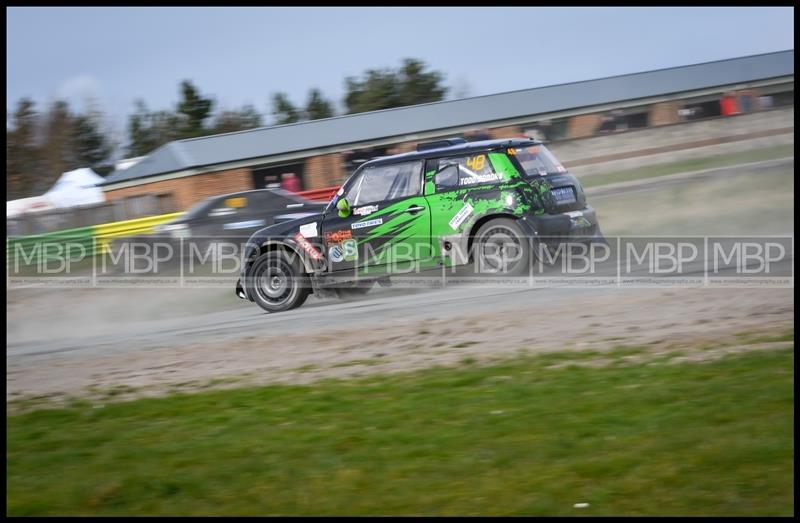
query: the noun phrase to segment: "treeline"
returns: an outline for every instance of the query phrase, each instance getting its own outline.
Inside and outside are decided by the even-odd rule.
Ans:
[[[90,166],[103,175],[111,171],[110,159],[116,146],[104,128],[103,117],[99,110],[88,109],[85,114],[74,114],[65,101],[56,101],[43,112],[38,112],[33,101],[26,98],[19,101],[10,117],[10,125],[7,124],[7,199],[14,199],[41,194],[51,186],[63,172],[82,167]]]
[[[278,125],[337,116],[334,104],[317,88],[311,88],[303,103],[295,104],[286,93],[276,92],[269,98],[268,119],[250,104],[237,109],[218,110],[213,97],[202,94],[191,81],[186,80],[180,83],[180,99],[173,109],[150,110],[142,100],[136,100],[134,113],[129,116],[127,127],[127,146],[123,148],[112,139],[103,115],[97,108],[91,108],[82,113],[73,112],[65,101],[58,100],[42,111],[38,111],[33,101],[26,98],[18,102],[7,121],[7,199],[13,199],[40,194],[49,188],[63,172],[81,167],[89,167],[104,176],[113,170],[113,160],[121,155],[131,157],[145,155],[162,145],[174,140],[252,129],[265,125]],[[405,59],[397,69],[369,69],[360,77],[345,78],[344,115],[444,100],[448,90],[443,84],[444,76],[441,72],[428,70],[421,60]]]

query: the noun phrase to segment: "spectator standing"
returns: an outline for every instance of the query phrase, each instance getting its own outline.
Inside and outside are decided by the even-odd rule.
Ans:
[[[753,97],[750,91],[739,92],[739,97],[738,99],[740,108],[742,113],[747,113],[753,111]]]
[[[295,173],[283,173],[281,176],[281,188],[290,192],[295,193],[300,192],[301,190],[300,182],[298,178]]]
[[[727,92],[720,101],[721,114],[724,116],[729,116],[734,115],[739,113],[739,110],[736,98],[731,92]]]
[[[552,124],[551,120],[547,119],[542,121],[539,126],[539,130],[542,136],[542,141],[550,141],[552,138]]]

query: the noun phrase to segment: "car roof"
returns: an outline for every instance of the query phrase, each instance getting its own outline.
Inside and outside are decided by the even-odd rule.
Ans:
[[[209,201],[216,199],[225,199],[237,196],[244,196],[248,194],[271,194],[283,197],[292,200],[308,200],[301,196],[281,188],[275,187],[270,188],[252,189],[212,196],[206,199]]]
[[[472,152],[504,149],[510,147],[522,147],[534,145],[541,145],[542,142],[529,138],[513,138],[509,139],[504,139],[484,140],[450,145],[419,151],[415,151],[376,158],[364,163],[361,167],[387,164],[405,161],[443,157],[463,153],[467,154]]]

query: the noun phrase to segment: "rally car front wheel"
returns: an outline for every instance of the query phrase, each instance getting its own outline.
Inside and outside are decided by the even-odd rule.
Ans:
[[[245,282],[248,287],[248,293],[261,308],[271,313],[285,311],[298,307],[304,303],[311,291],[309,280],[303,269],[301,262],[297,257],[291,257],[284,251],[271,251],[263,254],[256,259],[251,268]]]

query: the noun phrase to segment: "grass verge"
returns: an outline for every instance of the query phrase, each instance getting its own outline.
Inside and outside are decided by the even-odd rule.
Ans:
[[[685,172],[768,160],[786,157],[794,155],[794,144],[786,144],[729,154],[712,156],[669,163],[653,165],[639,168],[602,174],[591,175],[581,177],[581,184],[587,188],[634,180],[650,178]]]
[[[553,358],[520,358],[492,366],[428,370],[406,374],[324,382],[309,386],[274,386],[171,396],[96,406],[78,402],[67,408],[40,410],[7,417],[7,511],[8,515],[333,514],[364,515],[414,514],[597,515],[793,515],[793,349],[750,352],[702,364],[645,364],[552,368]]]

